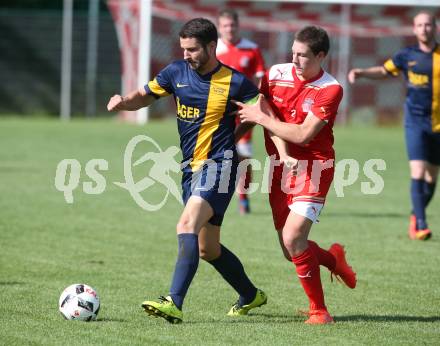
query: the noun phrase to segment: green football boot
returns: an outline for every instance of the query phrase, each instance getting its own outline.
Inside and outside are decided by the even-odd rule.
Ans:
[[[262,290],[258,289],[257,290],[256,296],[254,299],[250,304],[244,305],[243,306],[239,305],[239,301],[236,302],[231,308],[227,315],[230,316],[238,316],[247,315],[250,310],[257,307],[261,307],[261,306],[266,304],[267,302],[267,296]]]
[[[182,322],[183,314],[181,310],[177,308],[170,296],[165,297],[161,296],[158,302],[154,301],[144,301],[141,306],[144,308],[146,313],[152,316],[157,317],[161,317],[165,319],[170,323],[177,324]]]

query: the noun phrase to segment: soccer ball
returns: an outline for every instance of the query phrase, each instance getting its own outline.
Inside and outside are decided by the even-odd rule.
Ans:
[[[70,320],[88,321],[95,320],[100,308],[100,300],[96,291],[91,287],[85,284],[73,284],[65,289],[62,293],[59,299],[59,310],[65,319]]]

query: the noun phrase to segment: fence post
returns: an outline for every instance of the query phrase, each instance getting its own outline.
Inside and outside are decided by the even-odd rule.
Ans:
[[[64,0],[63,7],[63,21],[62,44],[62,55],[61,78],[61,86],[60,109],[61,107],[60,115],[62,120],[70,120],[71,114],[71,67],[72,45],[72,30],[73,8],[73,0]]]
[[[89,0],[88,25],[88,39],[87,58],[86,81],[86,116],[96,116],[96,87],[97,65],[98,43],[99,45],[98,36],[99,14],[99,0]]]
[[[341,124],[346,124],[348,121],[348,111],[349,89],[347,82],[347,76],[349,67],[349,63],[351,40],[350,34],[351,16],[351,4],[342,4],[341,8],[340,19],[340,27],[341,29],[339,39],[338,62],[337,75],[337,79],[343,88],[344,92],[344,96],[341,102],[338,119],[339,117]]]
[[[150,67],[151,53],[150,49],[151,35],[152,9],[152,0],[140,0],[139,31],[138,69],[137,84],[140,89],[147,83],[150,76]],[[149,111],[148,108],[142,108],[136,112],[136,120],[138,124],[145,124],[148,120],[148,115]]]

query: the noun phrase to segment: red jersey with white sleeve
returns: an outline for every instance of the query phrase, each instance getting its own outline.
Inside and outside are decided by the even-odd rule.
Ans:
[[[262,79],[261,90],[274,111],[277,118],[283,122],[295,124],[302,124],[307,116],[315,116],[327,123],[307,145],[300,145],[288,142],[289,154],[300,161],[297,176],[283,176],[283,167],[279,166],[275,167],[273,171],[269,200],[271,205],[275,229],[282,229],[290,210],[307,217],[316,222],[334,177],[334,161],[335,155],[333,147],[334,139],[332,130],[343,93],[341,85],[329,74],[323,70],[313,79],[304,81],[298,79],[293,63],[275,65],[270,68]],[[268,155],[275,155],[279,158],[277,150],[265,129],[265,142]]]
[[[298,124],[302,124],[309,113],[327,123],[315,137],[307,144],[303,146],[288,142],[290,154],[297,159],[334,159],[335,156],[333,147],[334,139],[332,130],[335,120],[337,112],[343,93],[342,87],[335,78],[323,70],[314,78],[310,80],[303,81],[298,78],[292,63],[273,65],[262,79],[260,90],[272,107],[277,117],[283,122]],[[277,154],[277,150],[265,130],[266,146],[269,155]]]
[[[257,44],[250,40],[243,38],[236,44],[229,44],[220,39],[218,41],[216,53],[218,60],[224,64],[244,74],[248,79],[253,80],[254,77],[261,78],[265,72],[264,61],[260,50]],[[252,131],[248,131],[239,141],[241,143],[245,143],[250,141],[252,136]],[[237,116],[236,126],[241,122]]]

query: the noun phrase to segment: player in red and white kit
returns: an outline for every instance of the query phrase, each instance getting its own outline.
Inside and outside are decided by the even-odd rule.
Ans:
[[[321,248],[314,242],[307,239],[312,226],[317,221],[333,178],[335,153],[333,147],[334,138],[332,129],[343,92],[342,87],[333,77],[322,69],[321,65],[329,50],[329,37],[323,28],[308,26],[297,32],[292,48],[293,58],[291,63],[276,65],[270,68],[262,79],[260,100],[254,105],[250,106],[236,103],[242,107],[239,113],[242,122],[254,122],[264,127],[266,144],[268,155],[273,155],[284,164],[274,167],[272,182],[269,196],[275,227],[278,232],[281,247],[286,258],[294,263],[298,277],[310,302],[309,318],[305,323],[314,324],[332,323],[333,319],[326,309],[320,275],[320,265],[325,266],[351,289],[356,287],[356,275],[346,261],[343,247],[335,242],[328,251]],[[282,168],[288,164],[293,170],[293,174],[285,174],[288,170]]]
[[[228,9],[224,9],[219,12],[218,19],[218,28],[220,36],[218,41],[216,53],[218,60],[240,72],[258,85],[260,79],[264,74],[265,70],[263,57],[257,44],[245,38],[241,38],[239,34],[239,22],[238,15],[234,10]],[[243,173],[240,177],[237,190],[240,198],[240,214],[246,214],[250,212],[249,198],[245,192],[248,188],[252,178],[251,166],[247,166],[247,171]],[[249,130],[241,137],[236,146],[240,161],[252,158],[252,126]],[[236,126],[240,123],[238,116]]]

